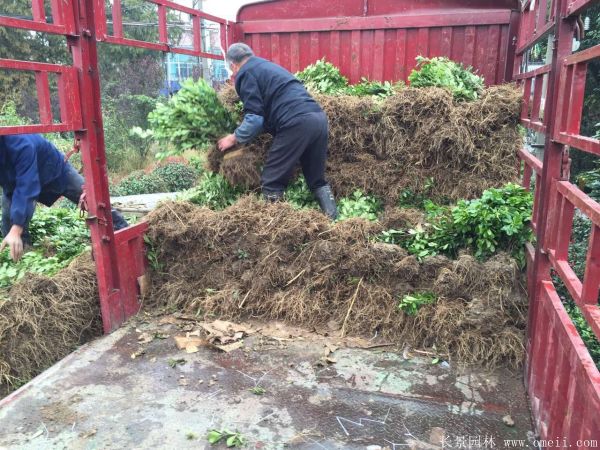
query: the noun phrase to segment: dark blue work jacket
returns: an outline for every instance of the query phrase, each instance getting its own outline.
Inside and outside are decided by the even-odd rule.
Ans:
[[[66,165],[63,154],[52,144],[41,136],[32,134],[30,135],[16,135],[0,136],[0,183],[5,195],[12,199],[10,215],[12,224],[24,226],[27,219],[33,214],[34,202],[38,201],[48,206],[52,205],[62,194],[61,183],[65,184],[65,171]],[[44,193],[44,187],[52,183],[52,188]]]
[[[280,66],[264,59],[253,56],[241,67],[236,77],[235,88],[244,105],[244,113],[262,116],[265,121],[264,127],[270,134],[275,134],[289,122],[297,116],[309,113],[322,111],[321,107],[311,96],[300,81],[289,72]]]

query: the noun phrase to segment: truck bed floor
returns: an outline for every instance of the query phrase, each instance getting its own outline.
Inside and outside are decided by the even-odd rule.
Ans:
[[[237,431],[245,438],[247,448],[350,449],[368,449],[506,448],[505,439],[524,440],[516,448],[527,448],[531,430],[530,416],[520,374],[503,369],[493,372],[433,363],[430,357],[407,357],[400,352],[388,352],[381,349],[333,348],[321,338],[273,339],[257,334],[245,339],[245,348],[226,353],[203,346],[195,354],[178,350],[172,337],[159,336],[145,346],[143,354],[139,354],[139,331],[158,329],[153,325],[130,324],[114,333],[84,346],[0,402],[0,449],[175,449],[226,448],[223,443],[212,446],[205,441],[209,429]],[[175,330],[163,327],[167,336]]]

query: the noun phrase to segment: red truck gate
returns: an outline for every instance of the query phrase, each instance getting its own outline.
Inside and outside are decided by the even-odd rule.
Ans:
[[[143,235],[147,227],[144,222],[113,233],[103,130],[97,55],[97,42],[105,41],[110,43],[223,60],[223,56],[204,52],[202,43],[201,20],[220,23],[222,46],[227,47],[230,31],[227,21],[166,0],[147,0],[157,6],[158,42],[146,42],[124,37],[120,0],[114,0],[112,4],[112,34],[108,29],[104,0],[51,0],[51,24],[46,21],[44,0],[32,0],[32,20],[0,16],[0,26],[48,33],[65,36],[74,64],[70,66],[0,59],[0,69],[28,71],[35,74],[38,99],[40,124],[22,126],[0,127],[0,135],[20,133],[44,133],[62,131],[74,131],[76,146],[81,151],[86,188],[88,212],[87,221],[91,231],[92,245],[96,265],[103,325],[105,333],[115,330],[128,318],[137,313],[140,307],[138,278],[145,272],[145,260]],[[167,15],[168,10],[189,14],[193,25],[193,48],[172,47],[169,43]],[[52,117],[48,76],[51,72],[58,74],[60,122]]]
[[[234,40],[246,40],[258,53],[295,71],[323,57],[340,66],[343,73],[356,83],[363,76],[379,80],[406,80],[417,55],[447,56],[475,67],[491,85],[514,78],[525,87],[521,124],[546,136],[543,162],[524,149],[520,153],[524,169],[523,184],[528,188],[535,173],[535,203],[532,225],[537,235],[537,247],[527,246],[530,309],[525,380],[528,387],[535,423],[542,439],[567,439],[573,447],[592,448],[585,440],[600,440],[600,375],[559,298],[550,276],[553,271],[562,279],[596,336],[600,339],[600,313],[597,302],[600,283],[600,206],[568,181],[568,152],[570,146],[600,156],[600,141],[580,135],[580,128],[587,62],[600,56],[600,46],[572,55],[571,50],[577,15],[599,0],[526,0],[518,12],[513,0],[334,0],[326,2],[272,1],[246,6],[238,13],[238,25],[165,0],[147,0],[157,6],[159,42],[143,42],[124,37],[120,0],[112,1],[113,27],[109,34],[104,0],[51,1],[53,23],[46,23],[43,0],[32,0],[32,21],[0,16],[0,26],[64,35],[73,57],[73,66],[66,66],[0,59],[0,68],[35,72],[40,116],[40,124],[0,128],[0,134],[35,132],[73,131],[81,149],[87,188],[90,226],[97,269],[104,330],[110,332],[139,310],[137,278],[144,272],[143,223],[113,234],[111,220],[102,121],[96,47],[98,41],[218,59],[223,57],[205,52],[202,45],[201,20],[220,23],[223,48]],[[575,208],[593,220],[585,277],[579,281],[566,260]],[[169,46],[167,22],[168,9],[191,15],[193,26],[193,49]],[[531,71],[521,72],[527,50],[550,34],[554,35],[553,62]],[[52,118],[48,74],[58,74],[60,122]]]
[[[587,8],[599,2],[591,0],[537,0],[527,0],[523,5],[515,68],[515,78],[524,85],[524,99],[521,120],[523,126],[546,135],[543,163],[526,150],[519,152],[524,164],[524,186],[529,188],[531,178],[535,173],[535,199],[533,227],[537,237],[537,247],[528,246],[528,285],[530,308],[525,377],[536,427],[543,439],[565,439],[572,447],[593,448],[592,440],[600,439],[600,374],[558,296],[551,276],[553,272],[562,280],[596,337],[600,340],[600,310],[598,304],[600,277],[600,206],[569,181],[569,147],[600,156],[600,141],[580,134],[588,62],[600,56],[600,45],[574,54],[572,50],[578,15]],[[584,279],[580,281],[569,264],[568,253],[574,216],[576,208],[592,222]],[[551,62],[534,70],[522,72],[527,50],[550,36],[553,45]]]

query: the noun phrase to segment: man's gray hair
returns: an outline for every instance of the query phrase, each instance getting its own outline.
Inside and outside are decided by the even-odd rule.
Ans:
[[[226,58],[229,63],[233,63],[238,64],[250,57],[254,56],[253,50],[247,45],[243,43],[233,43],[229,48],[226,55]]]

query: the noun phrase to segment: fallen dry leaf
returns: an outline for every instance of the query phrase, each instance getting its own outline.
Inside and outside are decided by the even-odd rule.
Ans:
[[[227,353],[228,353],[240,348],[244,345],[242,341],[238,341],[229,344],[223,345],[215,345],[216,348]]]
[[[186,350],[190,347],[199,347],[208,345],[208,340],[199,337],[191,336],[185,335],[187,336],[176,336],[174,337],[176,345],[177,345],[178,349],[182,350]]]
[[[131,354],[131,359],[136,359],[136,358],[145,354],[145,350],[141,349],[140,349],[135,352]]]
[[[144,332],[138,336],[138,342],[141,344],[145,344],[149,343],[153,341],[154,337],[148,333]]]

